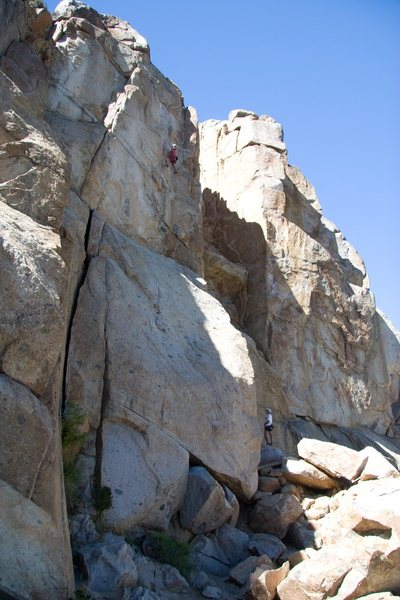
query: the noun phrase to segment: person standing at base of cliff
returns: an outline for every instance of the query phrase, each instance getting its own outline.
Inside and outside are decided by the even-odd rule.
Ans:
[[[176,164],[178,160],[177,152],[176,148],[176,144],[172,144],[170,151],[168,152],[167,159],[167,164],[169,167],[169,163],[173,168],[173,172],[176,174],[178,171]]]
[[[272,445],[272,431],[274,427],[273,424],[272,413],[270,409],[266,409],[266,411],[264,421],[264,437],[266,444],[271,445]]]

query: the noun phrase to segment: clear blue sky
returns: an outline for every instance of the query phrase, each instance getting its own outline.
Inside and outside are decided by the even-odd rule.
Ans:
[[[400,329],[400,241],[400,0],[249,0],[245,3],[225,0],[190,2],[92,0],[89,4],[100,12],[114,15],[126,20],[146,38],[150,45],[152,62],[181,88],[186,104],[196,106],[200,121],[211,118],[225,119],[232,108],[246,108],[260,114],[268,114],[283,124],[290,163],[299,167],[316,188],[324,215],[336,224],[365,260],[377,304]],[[52,11],[58,2],[48,1],[48,8]]]

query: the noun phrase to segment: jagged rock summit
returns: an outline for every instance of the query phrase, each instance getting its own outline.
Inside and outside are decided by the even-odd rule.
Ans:
[[[93,593],[123,598],[175,598],[189,590],[193,597],[271,597],[309,586],[308,567],[288,572],[285,549],[291,535],[303,552],[308,531],[302,520],[306,512],[301,485],[334,496],[342,486],[343,506],[362,507],[346,522],[348,546],[367,527],[369,509],[358,496],[396,494],[400,459],[399,418],[400,336],[376,307],[362,259],[337,228],[324,217],[314,188],[288,160],[281,126],[270,117],[243,110],[232,111],[227,120],[198,123],[195,108],[185,107],[181,91],[151,63],[148,42],[128,23],[98,12],[77,0],[63,0],[52,16],[37,1],[4,0],[0,7],[0,415],[0,593],[16,598],[62,600],[73,597],[74,581],[70,534]],[[150,530],[166,531],[172,539],[189,542],[199,567],[188,583],[173,567],[154,562],[160,554],[144,557],[138,545],[154,553]],[[388,562],[399,550],[386,542],[399,512],[391,506],[391,521],[375,514],[380,533],[373,549]],[[340,540],[326,512],[314,538],[317,553]],[[261,452],[263,416],[267,405],[274,414],[274,447]],[[335,445],[321,465],[307,446],[310,439]],[[327,465],[331,456],[345,455],[344,446],[356,463],[335,473]],[[179,172],[175,174],[164,159],[172,143],[177,145]],[[308,597],[324,598],[333,591],[317,582]],[[347,510],[320,499],[311,514],[328,506],[342,516]],[[381,592],[379,568],[375,585],[361,581],[359,589]],[[89,519],[96,519],[109,532],[102,542]],[[109,565],[109,576],[104,579],[98,559]],[[357,538],[366,561],[371,548]],[[227,589],[220,580],[235,569]],[[398,581],[391,572],[393,592]]]

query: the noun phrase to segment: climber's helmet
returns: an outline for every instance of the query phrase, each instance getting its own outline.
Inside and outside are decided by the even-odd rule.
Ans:
[[[176,144],[172,144],[172,148],[176,148]]]

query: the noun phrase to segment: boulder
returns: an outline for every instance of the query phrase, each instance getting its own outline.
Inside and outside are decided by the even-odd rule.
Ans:
[[[367,456],[361,455],[357,452],[349,448],[328,442],[303,438],[298,445],[298,452],[301,457],[319,469],[327,473],[332,477],[352,481],[358,478],[367,462]]]
[[[201,570],[208,574],[224,577],[231,569],[230,560],[221,547],[215,539],[204,535],[200,535],[195,537],[191,543],[192,551],[191,551],[193,563],[199,571]]]
[[[398,469],[400,469],[400,444],[397,438],[379,434],[370,429],[363,427],[341,427],[326,424],[322,425],[303,419],[291,419],[289,425],[292,435],[298,440],[305,438],[317,439],[321,441],[330,442],[360,451],[367,447],[372,447]],[[396,411],[393,408],[395,416]]]
[[[361,480],[366,480],[393,477],[400,477],[399,470],[394,467],[382,454],[375,449],[369,446],[360,451],[359,455],[363,457],[367,457],[367,462],[364,467],[360,477]]]
[[[249,579],[251,574],[258,568],[262,569],[264,572],[267,568],[272,570],[276,567],[269,557],[265,555],[260,556],[252,556],[246,559],[237,565],[229,571],[229,578],[233,581],[238,585],[242,586],[247,583]]]
[[[24,598],[28,596],[53,600],[70,597],[73,578],[71,557],[62,530],[56,527],[50,515],[30,500],[24,497],[5,482],[0,481],[0,576],[1,586],[9,589],[11,593]]]
[[[195,538],[192,543],[192,561],[197,570],[202,570],[212,575],[221,576],[225,576],[232,567],[250,556],[250,552],[248,549],[249,536],[244,532],[234,528],[230,525],[226,524],[221,527],[211,536],[200,535]]]
[[[103,541],[93,544],[80,547],[78,553],[83,562],[88,581],[87,585],[90,592],[101,594],[114,593],[118,590],[122,591],[123,587],[132,587],[136,586],[138,579],[138,574],[134,559],[134,555],[132,549],[125,541],[122,537],[109,533],[104,536]]]
[[[400,500],[400,478],[389,478],[376,480],[362,481],[348,490],[341,492],[331,499],[330,506],[330,511],[326,516],[319,520],[316,534],[322,543],[331,543],[340,539],[346,531],[354,530],[363,534],[373,534],[379,532],[382,536],[393,532],[400,535],[400,521],[398,508]]]
[[[286,548],[279,538],[273,535],[264,533],[260,533],[252,535],[247,547],[251,553],[259,556],[266,555],[274,562],[285,552]]]
[[[314,522],[307,520],[303,514],[298,519],[289,526],[287,537],[287,541],[295,547],[299,549],[310,548],[317,548],[318,542]]]
[[[259,479],[258,490],[262,492],[268,492],[273,493],[277,491],[280,487],[280,483],[278,479],[274,477],[262,476]]]
[[[298,484],[315,489],[326,490],[333,489],[339,486],[339,481],[331,477],[308,462],[291,458],[286,458],[283,463],[282,472],[286,480]]]
[[[225,524],[217,530],[213,538],[222,550],[229,561],[229,564],[233,566],[242,561],[249,556],[249,537],[247,533],[236,528],[228,524]]]
[[[245,597],[251,600],[273,600],[276,596],[276,591],[278,586],[285,578],[289,572],[289,563],[285,562],[280,568],[263,570],[263,566],[258,566],[250,576],[250,585],[249,590]]]
[[[67,374],[67,401],[78,401],[84,413],[88,413],[91,428],[97,428],[101,418],[101,409],[110,421],[120,421],[139,429],[147,422],[159,429],[209,469],[236,494],[249,499],[257,488],[257,467],[259,459],[259,429],[256,416],[256,396],[253,367],[249,355],[249,340],[231,325],[228,315],[217,301],[203,290],[203,284],[194,273],[142,246],[110,226],[97,227],[97,238],[88,240],[92,257],[85,282],[81,289],[72,329]],[[107,389],[103,389],[103,376],[107,368]],[[160,452],[155,438],[154,452]]]
[[[310,521],[317,520],[325,516],[330,510],[331,502],[331,498],[326,496],[321,496],[314,499],[305,498],[302,502],[302,505],[304,509],[304,515],[306,519]]]
[[[260,468],[267,467],[279,467],[282,465],[283,457],[283,453],[281,449],[273,446],[268,445],[264,445],[261,449],[260,463],[259,464]]]
[[[283,494],[290,494],[294,496],[298,499],[301,500],[302,496],[304,492],[303,488],[297,485],[290,483],[286,483],[279,491]]]
[[[100,541],[100,536],[96,529],[94,524],[88,514],[75,514],[69,521],[69,527],[72,545],[76,548],[76,547],[94,544]]]
[[[206,586],[202,591],[202,596],[206,598],[217,599],[222,598],[222,590],[214,586]]]
[[[228,499],[223,488],[208,472],[204,467],[192,467],[189,471],[186,493],[180,514],[180,521],[183,528],[191,530],[195,534],[203,534],[216,529],[228,521],[233,513],[233,508]]]
[[[209,583],[210,579],[208,575],[202,571],[198,570],[194,567],[190,574],[189,582],[191,587],[195,589],[200,591],[206,587]]]
[[[312,548],[306,548],[306,549],[293,552],[287,554],[287,559],[289,562],[291,568],[304,561],[309,559],[316,550]]]
[[[280,600],[293,600],[293,598],[304,600],[322,600],[329,597],[338,600],[349,600],[353,598],[362,597],[366,593],[382,591],[389,589],[396,589],[400,583],[400,576],[396,563],[400,553],[397,540],[388,540],[372,536],[362,537],[352,531],[335,544],[326,546],[310,557],[310,559],[300,563],[292,569],[287,577],[278,587],[278,592]]]
[[[297,520],[299,516],[303,513],[303,509],[299,501],[293,495],[279,494],[268,495],[259,493],[259,498],[249,514],[249,525],[254,532],[263,533],[269,533],[276,536],[280,539],[284,538],[291,523]]]
[[[189,590],[189,585],[186,580],[175,567],[167,564],[162,564],[145,557],[140,557],[135,560],[135,564],[137,568],[138,578],[138,585],[160,594],[165,591],[177,593],[187,593]]]
[[[233,527],[235,527],[238,521],[240,512],[240,507],[239,502],[237,498],[233,492],[225,484],[221,484],[225,493],[226,500],[232,509],[232,513],[229,519],[228,523]]]
[[[191,531],[185,529],[181,526],[179,518],[179,512],[173,516],[169,524],[168,533],[174,540],[185,543],[189,543],[193,539],[194,535]]]
[[[136,425],[105,420],[102,426],[102,463],[101,467],[102,485],[110,486],[112,493],[112,507],[103,515],[106,521],[114,530],[125,531],[138,524],[151,528],[164,530],[168,527],[171,517],[182,504],[186,488],[189,464],[189,455],[185,449],[157,427],[142,420],[138,420]]]

